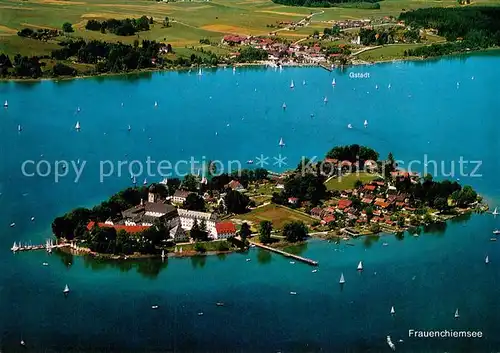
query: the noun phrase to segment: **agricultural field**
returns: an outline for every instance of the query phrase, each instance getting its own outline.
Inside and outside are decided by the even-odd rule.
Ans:
[[[427,0],[387,0],[380,2],[381,8],[377,10],[368,10],[348,8],[330,8],[326,9],[295,7],[289,7],[275,4],[269,0],[232,0],[160,2],[149,0],[122,0],[116,1],[102,0],[0,0],[0,51],[9,54],[21,53],[26,54],[45,54],[54,48],[55,42],[43,42],[35,43],[31,40],[16,36],[17,31],[25,27],[60,29],[64,22],[71,22],[75,30],[70,36],[131,43],[136,39],[151,39],[169,43],[175,48],[200,46],[199,39],[206,38],[213,42],[218,42],[226,34],[255,35],[266,35],[277,29],[267,27],[281,21],[297,21],[314,12],[310,25],[296,30],[277,30],[277,35],[293,40],[305,38],[317,30],[331,26],[332,20],[360,18],[374,18],[389,15],[397,16],[404,9],[408,10],[421,7],[438,6],[456,6],[456,0],[431,1]],[[90,19],[102,20],[112,18],[120,19],[127,18],[137,18],[144,15],[154,18],[154,24],[150,31],[140,32],[135,36],[124,37],[85,30],[85,24]],[[475,0],[474,5],[499,3],[499,0]],[[169,17],[171,26],[163,27],[164,17]]]
[[[307,225],[312,224],[315,220],[314,218],[302,213],[280,205],[273,204],[269,204],[255,209],[248,213],[240,215],[235,218],[242,220],[252,222],[253,229],[257,229],[260,222],[265,220],[272,221],[274,230],[281,229],[284,225],[284,224],[290,221],[303,221]]]

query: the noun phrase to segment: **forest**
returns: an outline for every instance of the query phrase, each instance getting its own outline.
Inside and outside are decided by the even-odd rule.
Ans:
[[[291,6],[317,7],[325,7],[325,8],[337,6],[346,7],[352,7],[368,9],[377,9],[381,6],[377,3],[381,0],[325,0],[272,0],[274,3]]]
[[[129,19],[129,18],[121,20],[113,19],[103,20],[105,21],[89,20],[85,27],[88,30],[99,31],[102,33],[106,33],[106,31],[121,36],[129,36],[134,34],[140,31],[146,31],[150,29],[150,26],[153,22],[153,18],[148,18],[147,16],[143,16],[137,19]]]

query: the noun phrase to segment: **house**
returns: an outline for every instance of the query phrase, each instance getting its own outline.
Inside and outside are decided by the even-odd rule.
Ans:
[[[312,216],[318,218],[322,218],[322,216],[324,212],[323,210],[317,207],[313,207],[310,212]]]
[[[374,198],[372,197],[365,197],[360,201],[363,203],[371,204],[373,202]]]
[[[241,44],[247,40],[247,38],[241,36],[235,35],[227,35],[223,37],[223,42],[229,45]]]
[[[336,219],[334,215],[329,215],[331,214],[327,215],[326,215],[321,222],[323,224],[327,224],[331,222],[335,221],[335,219]]]
[[[375,191],[376,187],[376,185],[366,184],[368,185],[364,185],[363,189],[366,191],[373,191],[371,192]]]
[[[374,205],[379,207],[383,209],[385,209],[389,208],[390,204],[390,203],[383,201],[375,201]]]
[[[141,204],[130,208],[121,212],[122,220],[126,226],[150,226],[159,221],[164,222],[168,228],[172,228],[179,224],[179,218],[177,210],[174,206],[159,201],[156,195],[150,191],[148,195],[148,202],[143,202],[141,199]]]
[[[205,224],[205,227],[207,232],[210,237],[216,237],[217,235],[216,228],[217,216],[213,213],[194,211],[179,208],[178,211],[179,216],[182,229],[186,230],[190,230],[196,221],[198,225],[201,225],[202,220]]]
[[[216,234],[215,238],[218,239],[226,239],[230,237],[234,237],[236,234],[236,227],[234,223],[228,221],[226,222],[220,222],[215,225],[216,230]]]
[[[226,187],[232,189],[233,191],[237,191],[241,192],[246,190],[245,189],[242,184],[238,181],[237,180],[233,180],[227,184]]]
[[[297,199],[299,198],[293,197],[289,197],[288,199],[288,203],[290,204],[297,205],[299,200]]]
[[[134,226],[118,225],[113,225],[106,223],[102,223],[100,222],[96,225],[101,228],[114,228],[116,231],[123,230],[131,234],[139,233],[149,228],[149,226]],[[91,231],[92,229],[96,224],[96,223],[92,221],[87,224],[87,230]]]
[[[352,201],[350,200],[340,199],[342,200],[339,200],[337,208],[340,210],[344,210],[352,205]]]
[[[181,203],[185,202],[187,197],[194,192],[182,190],[176,190],[172,198],[172,201],[176,203]]]
[[[367,160],[369,161],[365,161],[364,166],[365,171],[369,172],[370,173],[377,171],[378,167],[376,162],[371,160]]]

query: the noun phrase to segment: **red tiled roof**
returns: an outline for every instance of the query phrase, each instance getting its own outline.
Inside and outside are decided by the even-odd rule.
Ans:
[[[324,217],[323,220],[325,223],[329,223],[330,222],[335,221],[335,216],[331,215],[328,215]]]
[[[104,223],[98,223],[97,225],[102,228],[104,227],[113,228],[118,231],[119,230],[124,230],[128,233],[136,233],[141,232],[149,228],[149,226],[136,226],[116,225],[112,225]],[[95,222],[92,221],[88,223],[87,228],[89,230],[90,230],[94,227],[95,223]]]
[[[364,190],[373,191],[377,188],[376,187],[375,185],[365,185],[364,188]]]
[[[324,161],[324,162],[333,164],[337,164],[338,160],[337,159],[327,158]]]
[[[232,189],[241,188],[242,186],[242,185],[239,181],[235,180],[233,180],[227,185]]]
[[[342,210],[352,205],[352,201],[350,200],[341,199],[338,203],[338,208]]]
[[[365,197],[367,198],[363,198],[361,201],[361,202],[366,203],[371,203],[373,200],[373,198]]]
[[[376,201],[374,205],[377,206],[384,208],[385,208],[389,207],[390,203],[382,201]]]
[[[220,222],[215,225],[217,233],[220,234],[235,234],[236,232],[236,228],[234,223],[230,222]]]

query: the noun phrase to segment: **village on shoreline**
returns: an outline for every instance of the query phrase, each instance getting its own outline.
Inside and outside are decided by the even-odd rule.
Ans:
[[[175,178],[152,184],[139,186],[134,181],[133,186],[118,193],[92,209],[79,208],[53,220],[52,229],[60,248],[74,254],[113,259],[160,257],[164,258],[227,253],[235,251],[245,251],[250,247],[259,246],[269,250],[280,249],[305,241],[312,236],[337,242],[363,236],[377,236],[390,233],[403,237],[405,232],[416,237],[429,225],[472,212],[486,212],[488,207],[470,186],[461,186],[455,181],[434,181],[430,175],[421,176],[417,173],[398,169],[391,154],[384,160],[379,160],[377,152],[363,145],[335,146],[322,161],[308,164],[306,169],[302,163],[296,169],[280,173],[270,172],[262,168],[246,169],[230,174],[217,174],[209,162],[203,176],[188,175],[182,181]]]

